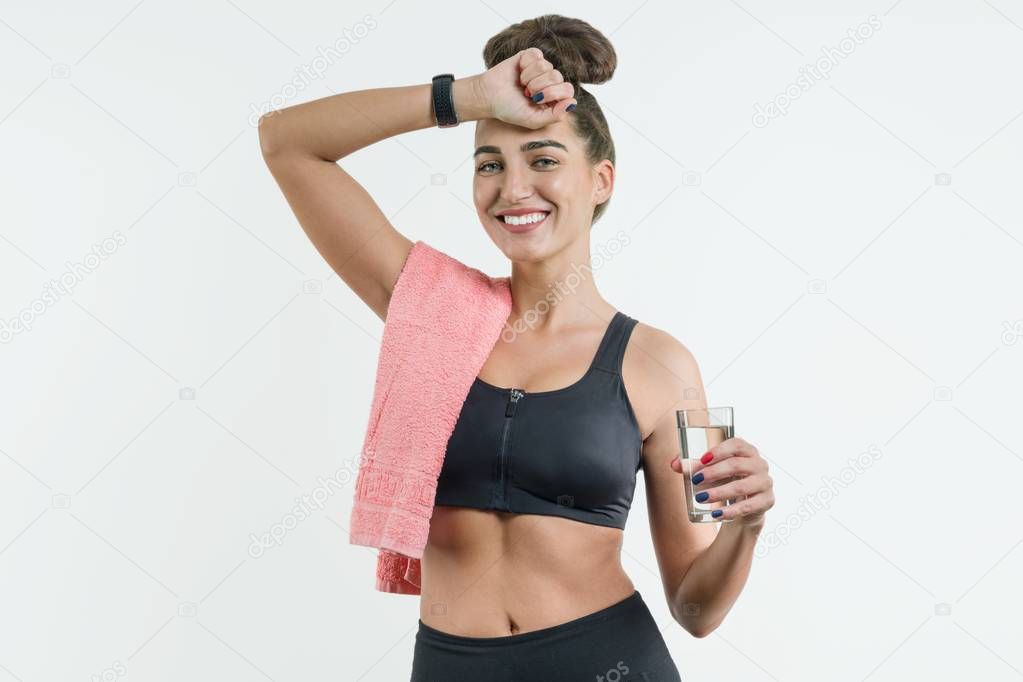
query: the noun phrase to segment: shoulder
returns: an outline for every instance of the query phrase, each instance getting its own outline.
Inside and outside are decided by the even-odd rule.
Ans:
[[[633,375],[641,381],[644,389],[675,393],[699,378],[699,368],[695,356],[685,344],[668,332],[642,322],[637,322],[633,329],[623,362],[623,367],[628,367]]]
[[[630,337],[623,360],[623,379],[644,440],[651,434],[666,415],[673,418],[673,410],[689,406],[694,407],[703,401],[704,390],[698,362],[693,353],[685,344],[668,332],[643,322],[636,322]]]
[[[688,347],[669,332],[642,322],[637,322],[633,330],[630,345],[635,345],[639,353],[634,353],[638,364],[644,374],[652,374],[654,378],[662,377],[663,373],[674,374],[690,374],[698,369],[696,359]],[[657,383],[665,383],[663,379]]]

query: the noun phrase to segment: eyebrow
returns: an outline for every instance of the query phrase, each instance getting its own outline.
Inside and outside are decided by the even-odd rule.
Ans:
[[[524,152],[547,146],[556,147],[566,151],[568,149],[561,143],[552,139],[544,139],[540,140],[536,140],[525,143],[520,146],[520,151]],[[488,153],[501,154],[500,148],[492,145],[484,145],[477,148],[473,155],[475,157],[481,154]]]

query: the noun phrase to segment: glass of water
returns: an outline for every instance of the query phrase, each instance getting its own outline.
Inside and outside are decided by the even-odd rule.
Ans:
[[[680,458],[684,488],[684,493],[690,521],[698,523],[729,521],[711,516],[714,510],[728,506],[731,500],[721,500],[714,502],[698,501],[697,497],[704,491],[732,481],[731,477],[710,483],[701,480],[694,486],[692,479],[704,466],[699,460],[709,449],[734,436],[733,407],[710,407],[676,411],[677,422],[681,451]]]

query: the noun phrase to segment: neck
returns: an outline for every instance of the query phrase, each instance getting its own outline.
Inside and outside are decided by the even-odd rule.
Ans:
[[[605,325],[615,310],[601,295],[596,286],[595,277],[599,269],[594,269],[590,256],[588,238],[584,238],[542,260],[530,261],[512,261],[510,284],[513,303],[508,323],[520,331],[556,331],[562,327],[593,324],[599,326]],[[608,262],[602,258],[600,262]]]

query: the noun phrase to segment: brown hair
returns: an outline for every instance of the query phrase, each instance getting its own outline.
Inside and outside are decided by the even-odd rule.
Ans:
[[[581,83],[600,84],[611,79],[617,65],[616,53],[608,38],[585,21],[554,14],[548,14],[511,25],[489,39],[483,49],[483,58],[487,69],[530,47],[537,47],[565,80],[573,84],[577,107],[568,115],[576,134],[585,141],[587,160],[594,165],[605,158],[615,164],[615,151],[606,119],[598,103],[591,93],[582,88]],[[596,222],[606,209],[610,198],[595,207],[591,224]]]

